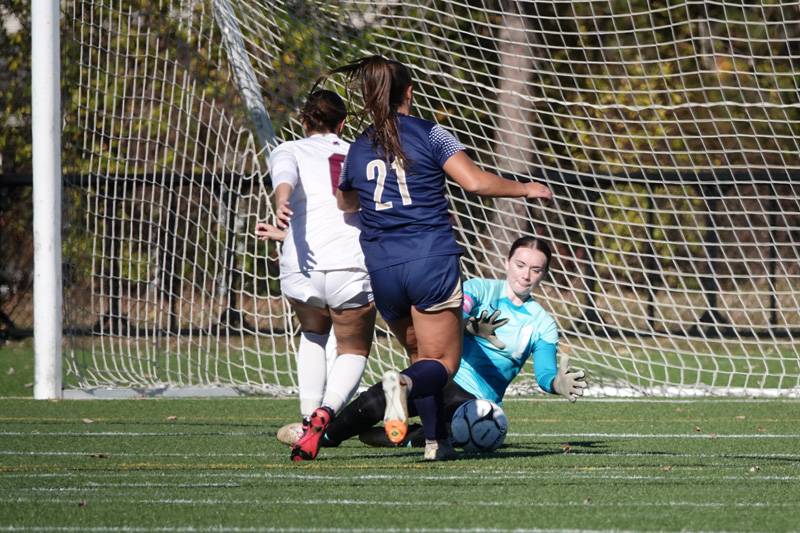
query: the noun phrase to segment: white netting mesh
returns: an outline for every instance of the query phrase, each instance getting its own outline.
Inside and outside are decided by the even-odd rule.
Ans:
[[[367,53],[384,53],[413,67],[416,79],[415,112],[453,131],[484,167],[513,178],[546,180],[558,199],[550,206],[514,200],[487,201],[449,187],[467,274],[502,275],[502,254],[517,235],[534,231],[549,238],[555,251],[551,275],[538,297],[556,316],[575,364],[589,370],[596,393],[742,394],[796,394],[800,385],[800,33],[800,8],[797,3],[675,2],[654,9],[645,1],[425,2],[145,1],[96,0],[68,2],[64,85],[77,87],[66,106],[66,143],[80,152],[66,216],[67,306],[73,333],[68,365],[81,387],[231,386],[276,392],[294,387],[295,327],[278,290],[276,250],[252,238],[254,222],[270,214],[266,144],[301,135],[295,111],[318,74]],[[380,329],[366,382],[405,359]],[[526,391],[532,377],[527,373],[517,385]],[[352,124],[344,137],[358,133]]]

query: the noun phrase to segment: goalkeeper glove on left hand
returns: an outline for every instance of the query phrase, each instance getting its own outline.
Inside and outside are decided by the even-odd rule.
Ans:
[[[552,384],[552,388],[555,393],[563,396],[571,402],[575,402],[579,396],[583,395],[584,391],[588,386],[585,380],[585,372],[582,370],[573,370],[569,369],[568,355],[564,353],[561,358],[557,375]]]

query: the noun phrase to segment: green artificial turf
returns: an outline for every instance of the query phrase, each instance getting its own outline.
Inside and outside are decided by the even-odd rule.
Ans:
[[[34,361],[33,338],[20,341],[7,341],[0,345],[0,397],[33,397],[34,367]]]
[[[316,461],[292,465],[287,448],[274,439],[275,430],[296,418],[297,400],[264,398],[162,399],[89,401],[42,401],[0,398],[0,530],[121,531],[338,531],[384,529],[442,531],[558,530],[779,531],[798,530],[800,507],[800,402],[792,400],[582,400],[573,405],[558,399],[509,399],[504,406],[511,423],[505,447],[493,454],[436,463],[423,463],[419,449],[377,449],[353,440],[335,449],[323,449]]]

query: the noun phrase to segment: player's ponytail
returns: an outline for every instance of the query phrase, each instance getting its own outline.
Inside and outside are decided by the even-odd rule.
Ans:
[[[323,89],[317,89],[315,84],[315,88],[310,92],[300,113],[300,119],[308,131],[321,133],[336,132],[337,126],[347,117],[347,111],[345,103],[339,95],[332,91]]]
[[[382,150],[387,160],[396,160],[405,167],[407,161],[399,137],[396,116],[397,108],[403,104],[407,88],[413,84],[410,70],[401,63],[377,55],[363,58],[332,71],[331,74],[345,74],[348,87],[357,86],[361,93],[364,104],[363,113],[369,114],[374,127],[372,138],[373,143]]]

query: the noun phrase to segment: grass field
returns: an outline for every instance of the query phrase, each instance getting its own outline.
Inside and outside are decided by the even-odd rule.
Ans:
[[[558,399],[510,399],[504,404],[511,423],[506,447],[493,454],[433,464],[422,462],[420,450],[369,448],[354,440],[336,449],[324,449],[316,462],[290,464],[287,449],[273,438],[278,427],[295,418],[297,400],[256,398],[77,401],[32,401],[23,353],[0,347],[0,457],[0,531],[330,531],[373,530],[466,531],[656,530],[661,531],[800,531],[800,402],[792,400],[584,400],[572,405]]]

